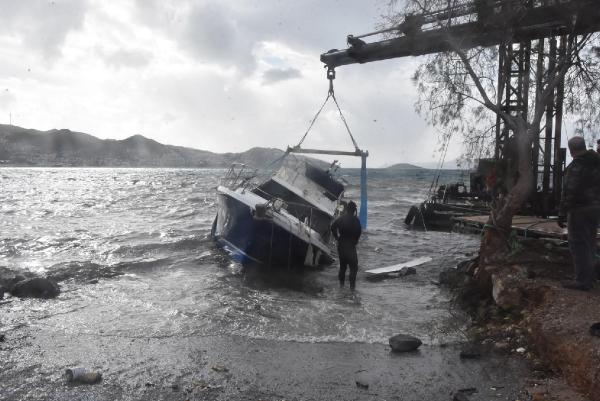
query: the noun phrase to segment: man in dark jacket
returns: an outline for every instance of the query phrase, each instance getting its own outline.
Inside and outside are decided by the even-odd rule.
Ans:
[[[586,150],[586,145],[583,137],[573,137],[568,143],[570,153],[573,158],[566,171],[561,200],[558,222],[559,226],[564,227],[567,221],[569,245],[575,269],[575,280],[563,282],[563,287],[581,290],[588,290],[592,287],[595,280],[595,273],[594,269],[596,249],[596,239],[598,227],[600,220],[600,154],[591,150]]]
[[[358,261],[356,247],[362,231],[359,219],[356,216],[357,205],[351,200],[345,208],[344,214],[336,219],[332,224],[331,229],[333,236],[339,244],[337,246],[340,266],[338,276],[341,287],[345,281],[345,275],[347,267],[349,268],[350,289],[354,290],[358,268]]]

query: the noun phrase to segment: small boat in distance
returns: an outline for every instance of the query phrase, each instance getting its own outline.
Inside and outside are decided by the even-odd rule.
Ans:
[[[217,188],[217,214],[211,232],[211,236],[219,247],[223,249],[231,258],[245,265],[258,265],[272,267],[322,266],[331,264],[334,260],[328,244],[330,237],[330,224],[343,208],[344,186],[332,175],[337,168],[335,162],[327,169],[322,168],[305,159],[286,157],[280,168],[273,175],[258,183],[257,171],[242,164],[233,164]]]

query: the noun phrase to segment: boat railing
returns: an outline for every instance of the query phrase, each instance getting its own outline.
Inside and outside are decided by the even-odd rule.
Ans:
[[[241,187],[245,187],[254,186],[253,180],[257,175],[257,170],[249,167],[242,163],[232,163],[232,164],[223,178],[221,179],[220,184],[228,188],[232,189],[236,189]]]

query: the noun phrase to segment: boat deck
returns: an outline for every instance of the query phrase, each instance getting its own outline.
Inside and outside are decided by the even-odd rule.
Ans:
[[[517,215],[513,217],[512,229],[516,231],[518,235],[526,237],[545,238],[551,238],[567,240],[567,228],[563,229],[558,226],[555,220],[540,218],[533,216],[523,216]],[[478,215],[476,216],[467,216],[455,217],[453,220],[459,224],[468,227],[479,229],[481,230],[487,222],[489,217],[488,215]]]

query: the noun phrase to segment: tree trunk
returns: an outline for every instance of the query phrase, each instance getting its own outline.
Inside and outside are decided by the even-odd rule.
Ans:
[[[520,211],[528,199],[533,189],[534,181],[531,157],[532,138],[536,128],[528,127],[521,120],[514,131],[518,160],[518,175],[515,183],[506,196],[500,196],[496,201],[491,211],[490,217],[483,233],[480,249],[479,266],[474,275],[478,288],[482,294],[491,294],[492,283],[491,276],[495,271],[501,268],[504,260],[510,252],[510,247],[508,241],[511,230],[513,216]]]

